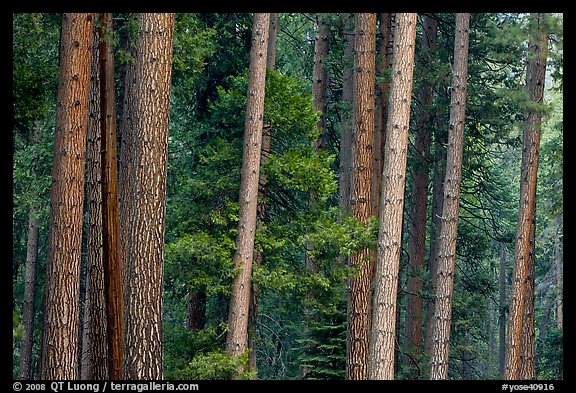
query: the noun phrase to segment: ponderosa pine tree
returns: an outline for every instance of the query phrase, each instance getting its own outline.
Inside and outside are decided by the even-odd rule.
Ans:
[[[80,268],[82,237],[82,218],[84,199],[84,171],[86,147],[86,134],[88,118],[88,106],[94,22],[94,13],[65,13],[62,17],[60,56],[60,73],[58,89],[51,196],[51,206],[49,224],[48,251],[46,271],[44,324],[42,338],[41,369],[40,378],[46,380],[76,379],[78,371],[78,321],[80,313]]]
[[[372,214],[371,187],[372,179],[374,120],[375,49],[376,41],[376,14],[359,13],[355,15],[354,94],[354,105],[352,151],[352,168],[350,190],[350,210],[352,215],[362,223],[367,223]],[[356,380],[364,380],[368,378],[368,349],[370,337],[371,315],[371,289],[373,273],[373,262],[370,249],[364,249],[350,256],[349,265],[353,273],[349,279],[347,349],[347,379]]]
[[[431,127],[433,116],[432,110],[433,90],[433,85],[424,78],[418,93],[419,108],[416,128],[414,132],[414,161],[412,191],[412,197],[410,209],[409,238],[408,252],[409,256],[409,268],[407,284],[406,339],[407,363],[412,378],[418,377],[418,366],[413,363],[418,361],[423,352],[423,323],[424,315],[422,290],[425,264],[428,187],[429,179],[428,173],[430,153]],[[437,42],[437,22],[432,16],[424,16],[421,49],[423,61],[423,72],[427,72],[430,68],[433,60],[431,52],[435,50]]]
[[[92,61],[86,153],[86,202],[87,218],[86,241],[86,274],[84,316],[82,336],[81,363],[80,376],[81,380],[99,380],[108,379],[108,353],[106,329],[106,306],[102,249],[103,245],[102,230],[102,176],[101,137],[100,76],[99,35],[98,30],[94,28],[93,57]]]
[[[248,84],[243,156],[240,185],[238,234],[236,240],[237,249],[234,258],[234,265],[238,272],[233,280],[229,306],[228,325],[228,331],[226,339],[226,353],[233,357],[238,357],[246,352],[248,344],[248,328],[250,293],[254,252],[254,244],[256,228],[258,189],[260,169],[265,88],[268,36],[270,17],[270,13],[254,13],[252,36],[252,45],[250,53],[249,79]]]
[[[467,91],[468,61],[468,42],[470,13],[456,13],[456,19],[453,68],[447,154],[446,173],[444,184],[443,213],[439,241],[439,258],[438,262],[435,310],[432,328],[432,351],[430,361],[430,379],[447,379],[448,373],[450,334],[456,251],[456,246],[460,199],[460,185],[462,177],[462,164]]]
[[[539,105],[543,102],[547,57],[548,53],[548,36],[545,23],[546,14],[539,13],[530,15],[528,50],[526,73],[526,87],[530,100],[537,105],[526,113],[523,135],[523,144],[520,189],[520,200],[514,258],[514,264],[506,357],[506,366],[505,379],[516,380],[521,378],[523,327],[526,323],[532,323],[523,319],[526,312],[526,303],[533,294],[527,292],[529,272],[532,271],[530,254],[534,252],[534,243],[530,241],[532,234],[532,227],[535,223],[535,210],[536,184],[540,143],[540,135],[542,116],[542,110]]]
[[[126,98],[132,101],[132,114],[133,136],[125,142],[133,144],[133,162],[128,174],[132,179],[133,183],[129,192],[130,199],[126,201],[128,212],[128,232],[127,236],[128,258],[126,266],[125,327],[124,378],[138,380],[162,379],[163,371],[162,325],[163,303],[163,254],[166,190],[167,155],[172,62],[172,42],[174,27],[174,13],[143,13],[138,16],[139,29],[136,50],[135,68],[132,77],[131,96]]]
[[[390,380],[394,379],[395,363],[395,344],[396,334],[398,274],[399,270],[406,167],[413,77],[417,13],[396,13],[392,70],[388,108],[387,131],[383,169],[383,179],[381,200],[380,225],[378,237],[378,251],[376,265],[375,286],[372,315],[372,325],[369,352],[369,379],[381,380],[385,379]]]

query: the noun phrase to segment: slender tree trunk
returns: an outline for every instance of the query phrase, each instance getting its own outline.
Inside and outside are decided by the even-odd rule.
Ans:
[[[378,237],[378,254],[376,268],[373,317],[369,356],[369,379],[394,379],[395,362],[394,357],[395,350],[397,298],[402,229],[402,221],[410,112],[414,63],[417,13],[397,13],[396,18],[392,72],[393,76],[390,87],[389,108],[383,172],[383,180],[381,200],[380,225]]]
[[[418,94],[420,106],[415,132],[413,181],[412,190],[412,201],[410,213],[411,220],[409,226],[409,268],[407,285],[406,340],[406,349],[409,355],[410,378],[418,378],[417,370],[411,362],[419,359],[423,352],[423,341],[422,324],[424,316],[423,309],[423,297],[422,293],[425,262],[426,239],[427,203],[429,178],[428,173],[430,150],[430,127],[433,117],[432,110],[433,88],[431,84],[424,82]],[[432,61],[432,56],[430,52],[436,48],[437,38],[437,23],[435,19],[429,16],[425,16],[422,40],[422,53],[424,60],[423,68],[429,71]]]
[[[38,220],[36,216],[38,208],[33,205],[29,211],[29,219],[27,249],[24,296],[23,307],[23,316],[22,321],[24,328],[20,359],[20,369],[18,379],[25,380],[32,379],[32,356],[33,338],[35,293],[37,266],[39,227]]]
[[[82,214],[84,199],[84,171],[86,147],[86,136],[94,19],[94,14],[73,14],[63,14],[62,21],[60,56],[60,73],[57,102],[53,168],[52,173],[51,205],[46,273],[44,326],[42,340],[42,350],[41,379],[48,380],[76,379],[78,371],[78,320],[80,312],[80,269],[82,234]]]
[[[162,351],[163,273],[163,252],[165,213],[168,133],[174,21],[174,13],[143,13],[138,16],[139,30],[136,54],[136,66],[132,79],[134,95],[127,99],[133,100],[133,137],[127,142],[132,144],[134,162],[129,174],[134,180],[128,204],[128,259],[126,276],[128,281],[125,299],[125,332],[124,379],[162,379],[163,362]]]
[[[388,111],[389,80],[385,80],[383,77],[385,70],[391,68],[392,62],[392,53],[388,51],[389,42],[393,36],[393,29],[392,22],[393,14],[385,13],[378,14],[380,22],[379,26],[380,42],[377,51],[376,75],[380,77],[377,81],[376,86],[375,121],[372,187],[373,215],[378,217],[380,213],[380,198],[382,186],[382,177],[385,141],[386,141],[386,126]]]
[[[471,15],[467,13],[456,13],[456,25],[450,118],[448,133],[448,145],[442,222],[439,240],[439,255],[437,275],[437,293],[435,307],[432,342],[432,355],[430,361],[430,379],[448,379],[448,372],[451,319],[457,232],[459,213],[460,186],[462,174],[462,162],[464,135],[464,128],[467,93],[469,21]]]
[[[535,214],[536,183],[538,166],[538,159],[540,146],[541,110],[534,110],[527,113],[523,137],[523,147],[520,190],[520,200],[514,260],[514,268],[511,295],[511,301],[509,321],[505,379],[514,380],[521,378],[522,361],[521,360],[523,327],[526,322],[524,318],[527,296],[528,277],[530,270],[530,253],[534,252],[533,244],[530,243]],[[530,26],[529,49],[526,76],[526,88],[532,102],[541,104],[543,100],[547,53],[547,34],[544,27],[545,14],[532,14]]]
[[[315,44],[314,49],[314,61],[312,81],[313,104],[316,110],[321,112],[321,116],[317,123],[317,127],[321,130],[321,136],[314,142],[313,147],[315,151],[323,150],[326,142],[325,139],[327,113],[328,95],[328,71],[325,65],[326,58],[328,54],[329,48],[330,30],[328,26],[323,20],[322,15],[317,15],[316,20],[317,27],[314,39]]]
[[[559,330],[563,330],[563,246],[562,239],[559,233],[557,234],[554,254],[555,256],[556,282],[556,298],[557,320],[557,327]],[[562,221],[561,222],[559,228],[562,228]],[[562,216],[560,219],[562,220]]]
[[[354,82],[352,61],[354,50],[354,19],[352,14],[343,14],[342,20],[343,28],[343,33],[346,39],[344,51],[344,67],[342,85],[342,102],[344,106],[341,121],[340,161],[339,174],[339,205],[344,212],[348,212],[350,208],[350,198],[352,139],[352,111]]]
[[[352,163],[350,205],[352,215],[362,223],[367,223],[372,213],[371,189],[374,131],[374,97],[375,67],[376,14],[356,13],[354,69],[355,73],[354,90],[354,117],[352,149]],[[371,293],[373,262],[370,249],[364,249],[350,256],[349,265],[353,272],[349,279],[347,349],[347,365],[346,369],[347,379],[358,380],[364,380],[368,378],[368,349],[370,336],[371,316]]]
[[[101,115],[100,124],[101,128],[102,212],[102,228],[103,246],[102,253],[104,268],[104,283],[106,299],[106,311],[109,379],[118,380],[122,378],[123,368],[124,336],[124,316],[119,247],[118,183],[116,136],[116,112],[114,58],[112,46],[108,44],[113,31],[112,18],[112,13],[104,13],[99,15],[101,24],[99,28],[100,44],[99,52],[100,72],[100,91]]]
[[[106,305],[104,283],[104,269],[102,251],[103,244],[102,229],[102,210],[101,131],[100,82],[98,33],[95,29],[94,38],[89,107],[89,116],[87,133],[86,176],[87,217],[87,266],[84,317],[81,358],[81,366],[80,377],[84,380],[99,380],[108,379],[108,357],[106,315]]]
[[[249,357],[249,367],[256,370],[256,352],[255,341],[257,321],[259,297],[259,288],[257,282],[252,282],[249,315],[248,341]],[[270,17],[268,35],[268,42],[266,70],[276,70],[276,56],[278,17],[278,13],[271,13]],[[260,173],[258,198],[257,217],[257,226],[259,230],[268,220],[268,213],[267,202],[265,198],[267,186],[267,177],[265,172]],[[271,151],[272,143],[272,128],[271,124],[263,124],[262,137],[261,166],[265,163]],[[258,265],[264,262],[264,257],[263,252],[257,252],[254,258],[254,265]]]
[[[499,269],[499,374],[501,379],[504,379],[505,365],[506,333],[506,307],[507,303],[506,298],[506,246],[504,242],[500,242]]]
[[[239,213],[238,234],[236,240],[237,249],[234,258],[234,265],[238,272],[233,280],[230,300],[228,320],[228,332],[226,340],[226,351],[230,356],[237,357],[243,354],[247,350],[248,332],[248,324],[252,267],[254,255],[254,241],[256,228],[257,202],[261,155],[266,71],[266,66],[270,13],[255,13],[253,25],[248,88],[248,99],[246,111],[243,158],[241,176],[239,202],[240,208]]]

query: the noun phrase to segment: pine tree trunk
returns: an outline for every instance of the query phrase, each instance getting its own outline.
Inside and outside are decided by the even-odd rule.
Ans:
[[[87,135],[86,169],[87,225],[87,264],[84,320],[82,338],[81,365],[80,377],[84,380],[99,380],[108,379],[108,356],[106,318],[106,305],[104,285],[104,269],[102,251],[103,244],[102,231],[102,176],[101,165],[102,161],[101,152],[101,124],[99,54],[98,33],[95,29],[94,39],[89,106],[89,115]]]
[[[352,150],[352,164],[350,202],[351,214],[362,223],[367,223],[372,213],[371,189],[374,131],[374,105],[376,18],[376,14],[356,13],[354,69],[355,73],[354,90],[354,116]],[[348,324],[347,379],[356,380],[364,380],[368,378],[368,349],[370,336],[371,316],[371,292],[373,264],[372,255],[370,249],[364,249],[350,256],[349,265],[353,272],[349,280],[348,315]]]
[[[456,251],[456,245],[459,211],[460,186],[462,174],[462,162],[464,135],[464,128],[467,93],[469,21],[471,15],[467,13],[456,13],[456,28],[454,48],[454,58],[450,118],[448,133],[448,142],[446,172],[444,185],[443,212],[439,243],[439,254],[437,276],[437,290],[432,337],[432,352],[430,362],[430,379],[448,379],[450,332]]]
[[[395,350],[398,277],[400,259],[405,180],[410,112],[412,90],[417,13],[397,13],[396,18],[392,72],[393,77],[390,86],[389,107],[383,173],[383,179],[381,200],[380,227],[378,237],[378,255],[376,265],[375,288],[373,304],[373,316],[369,355],[369,379],[394,379],[395,362],[394,357]]]
[[[78,371],[78,322],[80,311],[80,269],[82,234],[82,214],[84,199],[84,171],[86,147],[86,137],[94,20],[94,14],[73,14],[63,14],[62,21],[60,56],[60,74],[58,88],[52,181],[45,291],[45,308],[42,344],[41,379],[48,380],[76,379]]]
[[[172,58],[172,41],[174,26],[174,13],[144,13],[139,15],[139,31],[136,52],[136,67],[134,71],[132,94],[128,99],[133,101],[133,138],[127,142],[132,144],[134,162],[129,175],[134,180],[128,203],[128,262],[126,268],[127,288],[125,299],[125,331],[124,378],[137,380],[146,379],[162,379],[163,365],[162,346],[163,280],[163,254],[166,190],[167,155]]]
[[[316,110],[321,112],[321,116],[317,123],[317,127],[321,130],[321,136],[314,142],[313,147],[315,151],[323,150],[326,142],[325,139],[328,97],[328,71],[325,64],[329,49],[329,45],[330,31],[328,26],[323,20],[321,14],[316,17],[317,28],[314,40],[315,44],[314,48],[314,52],[312,84],[313,104]]]
[[[524,321],[522,328],[522,343],[521,362],[520,379],[525,380],[532,380],[536,379],[535,357],[535,323],[534,308],[535,268],[534,264],[535,260],[535,216],[532,223],[532,231],[530,239],[531,247],[529,254],[528,268],[525,292],[525,303],[523,319]],[[532,208],[535,210],[535,206]]]
[[[527,300],[527,282],[530,269],[530,253],[534,252],[533,244],[530,243],[535,214],[536,183],[538,166],[538,159],[540,146],[541,110],[535,110],[527,113],[523,137],[523,146],[520,191],[520,199],[514,260],[514,267],[511,296],[506,364],[505,380],[519,380],[522,366],[521,361],[523,326],[529,322],[524,320],[525,309]],[[532,14],[530,26],[529,49],[526,76],[526,88],[532,102],[541,104],[543,100],[546,67],[547,45],[547,34],[544,28],[544,14]]]
[[[234,258],[234,265],[238,272],[233,280],[230,300],[228,320],[228,332],[226,340],[226,351],[230,356],[237,357],[243,354],[247,349],[250,294],[257,212],[257,201],[261,156],[263,119],[265,88],[267,51],[270,14],[266,13],[255,13],[254,17],[250,58],[249,81],[247,94],[248,98],[246,112],[243,157],[241,176],[239,202],[240,208],[239,213],[238,234],[236,240],[237,249]]]
[[[344,51],[344,67],[342,85],[342,101],[343,107],[341,119],[340,163],[339,168],[339,205],[344,212],[348,212],[350,208],[351,155],[352,149],[352,124],[351,120],[352,116],[353,92],[354,87],[353,68],[352,62],[354,50],[354,19],[352,14],[342,14],[343,33],[346,39]]]
[[[33,342],[34,312],[38,249],[39,227],[38,220],[36,216],[38,210],[36,206],[31,206],[29,212],[29,219],[27,248],[23,310],[23,315],[22,322],[24,329],[20,355],[20,369],[18,379],[25,380],[32,379],[32,366],[33,356],[32,352]]]
[[[425,81],[418,92],[420,107],[415,131],[413,180],[409,230],[409,268],[407,284],[406,340],[406,349],[409,356],[408,363],[411,378],[418,378],[418,370],[412,363],[420,358],[423,352],[422,332],[423,312],[423,297],[422,293],[425,262],[428,183],[429,183],[428,168],[430,153],[430,127],[433,117],[432,109],[433,91],[433,86]],[[425,72],[430,69],[433,60],[430,52],[436,48],[437,36],[437,23],[435,19],[429,16],[425,16],[422,40],[422,56],[424,60],[423,68]]]
[[[389,42],[393,36],[393,29],[392,22],[393,14],[385,13],[378,14],[380,22],[379,29],[380,39],[380,43],[377,50],[376,75],[380,78],[376,84],[375,122],[372,187],[373,215],[378,217],[380,213],[380,199],[382,184],[382,177],[385,141],[386,141],[386,126],[388,110],[389,81],[383,78],[385,71],[391,67],[392,57],[392,53],[388,51]]]
[[[106,300],[106,309],[109,379],[118,380],[122,378],[123,368],[124,336],[124,319],[123,298],[120,263],[119,244],[118,186],[116,135],[116,112],[114,60],[113,48],[107,41],[113,32],[112,13],[104,13],[99,15],[101,26],[99,27],[100,45],[99,51],[101,116],[100,123],[101,129],[102,213],[102,233],[103,245],[102,254],[104,269],[104,285]]]
[[[248,338],[249,360],[249,365],[253,370],[257,370],[256,359],[256,344],[255,346],[259,298],[259,288],[257,282],[252,282],[249,312]],[[276,64],[277,31],[278,27],[278,13],[271,13],[270,17],[268,34],[266,70],[276,70]],[[268,208],[266,199],[267,177],[265,172],[260,172],[257,214],[257,228],[260,229],[268,220]],[[267,159],[272,147],[272,126],[269,124],[263,124],[262,137],[261,162],[262,167]],[[258,265],[264,262],[264,256],[263,252],[258,252],[254,257],[254,265]]]

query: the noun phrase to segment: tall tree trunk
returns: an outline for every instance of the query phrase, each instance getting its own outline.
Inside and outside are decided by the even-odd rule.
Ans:
[[[504,242],[500,242],[499,269],[499,374],[501,379],[504,379],[505,365],[506,334],[506,276],[506,246]]]
[[[456,13],[456,20],[452,88],[448,134],[448,142],[442,223],[439,240],[439,255],[437,275],[437,293],[435,307],[432,342],[432,355],[430,361],[430,379],[447,379],[449,358],[450,332],[456,251],[457,232],[459,213],[460,186],[462,174],[462,162],[464,135],[464,128],[467,93],[469,21],[471,15],[467,13]]]
[[[369,379],[394,379],[395,362],[394,357],[395,350],[397,298],[402,229],[402,221],[410,112],[412,90],[417,13],[397,13],[396,18],[392,72],[393,77],[390,86],[389,108],[383,170],[383,180],[381,200],[380,225],[378,237],[378,255],[376,265],[375,288],[373,304],[373,317],[369,354]]]
[[[525,292],[525,303],[523,319],[524,321],[522,328],[522,350],[520,358],[521,362],[520,379],[525,380],[531,380],[536,379],[535,356],[535,318],[534,314],[535,274],[535,221],[535,216],[532,223],[532,230],[530,238],[531,250],[529,253],[528,268]],[[535,199],[533,209],[535,210]]]
[[[103,244],[102,255],[104,267],[104,283],[106,299],[106,309],[109,379],[118,380],[122,378],[123,368],[124,336],[124,319],[123,298],[120,263],[119,244],[118,186],[116,135],[116,112],[114,60],[114,55],[112,46],[108,44],[109,38],[113,34],[112,13],[101,13],[100,20],[99,34],[100,38],[99,59],[100,65],[100,91],[101,115],[100,124],[101,128],[102,214],[102,236]]]
[[[257,321],[259,297],[259,288],[257,282],[252,282],[251,289],[251,295],[249,313],[248,343],[249,353],[249,366],[256,371],[256,354],[255,341]],[[270,17],[268,34],[266,70],[276,70],[276,56],[278,17],[278,13],[271,13]],[[268,221],[268,213],[267,202],[265,198],[267,186],[267,177],[265,172],[260,173],[258,198],[257,217],[257,225],[260,229],[264,223]],[[263,123],[262,138],[261,161],[261,166],[265,163],[271,151],[272,143],[272,125]],[[264,262],[264,257],[263,252],[256,252],[254,259],[254,265],[258,265]]]
[[[314,142],[313,147],[315,151],[324,150],[327,115],[328,93],[328,71],[325,64],[329,49],[330,30],[327,24],[325,23],[321,14],[316,17],[317,26],[314,41],[314,50],[313,71],[312,82],[313,104],[316,110],[321,112],[321,116],[317,123],[317,127],[321,130],[321,136]]]
[[[425,262],[426,239],[427,203],[429,178],[428,173],[430,150],[430,127],[433,117],[432,111],[433,85],[424,81],[418,94],[420,106],[415,132],[413,181],[412,190],[412,201],[410,213],[411,220],[409,224],[409,267],[407,285],[406,338],[406,349],[409,356],[408,362],[410,378],[418,378],[417,368],[413,366],[413,361],[419,359],[423,352],[422,332],[423,312],[423,297],[422,293]],[[431,51],[436,48],[437,38],[437,23],[435,19],[425,15],[422,42],[423,69],[429,70],[433,61]]]
[[[367,223],[372,213],[371,188],[374,133],[374,117],[376,20],[376,14],[360,13],[355,15],[354,69],[355,73],[354,86],[354,104],[352,152],[352,165],[350,197],[350,207],[352,215],[362,223]],[[347,346],[346,378],[353,380],[364,380],[368,378],[368,350],[370,337],[371,315],[371,289],[373,273],[373,260],[369,249],[364,249],[350,256],[349,265],[353,272],[349,280]]]
[[[389,43],[393,38],[393,22],[394,14],[388,13],[379,13],[379,26],[380,42],[377,51],[376,74],[379,78],[376,83],[375,121],[372,187],[373,215],[378,217],[380,213],[380,198],[382,186],[382,175],[384,158],[386,135],[386,127],[388,111],[389,80],[384,78],[385,71],[391,68],[392,64],[392,53],[389,48],[394,45]]]
[[[23,307],[23,316],[22,321],[24,328],[20,358],[20,369],[18,379],[27,380],[32,379],[32,356],[33,338],[34,316],[34,306],[37,266],[39,227],[38,220],[36,216],[38,208],[33,205],[29,211],[29,219],[27,249],[24,296]]]
[[[84,199],[84,171],[86,147],[86,133],[88,118],[88,106],[94,21],[94,14],[63,14],[60,53],[60,74],[58,87],[52,180],[45,292],[45,307],[42,349],[41,379],[47,380],[76,379],[78,371],[78,320],[80,312],[80,269],[82,234],[82,214]]]
[[[270,13],[254,13],[248,87],[243,156],[240,187],[239,202],[240,208],[239,213],[238,234],[236,240],[237,249],[234,258],[234,265],[238,272],[233,281],[229,306],[228,325],[228,332],[226,340],[226,351],[230,356],[237,357],[243,354],[247,350],[249,309],[252,268],[254,253],[254,243],[256,228],[258,190],[261,155],[267,53]]]
[[[162,351],[163,275],[163,251],[166,193],[167,154],[168,136],[174,18],[174,13],[144,13],[139,15],[139,31],[136,52],[136,66],[133,76],[133,90],[129,100],[133,100],[133,138],[127,142],[132,144],[134,162],[129,175],[134,179],[128,202],[128,262],[126,268],[127,288],[125,299],[125,332],[124,379],[162,379],[163,362]]]
[[[89,116],[87,134],[86,173],[87,221],[87,264],[84,317],[82,339],[81,362],[80,378],[84,380],[99,380],[108,379],[108,358],[104,279],[104,269],[102,251],[103,244],[102,229],[102,210],[101,131],[100,82],[98,33],[95,29],[94,38],[89,107]]]
[[[563,330],[563,246],[562,239],[559,233],[557,233],[555,248],[554,253],[555,259],[556,281],[556,299],[557,321],[557,327],[559,330]],[[562,228],[562,221],[560,221],[559,229]],[[562,216],[560,216],[560,220],[562,220]]]
[[[534,110],[527,113],[523,135],[523,146],[520,191],[520,199],[514,259],[514,267],[511,297],[505,379],[513,380],[520,379],[523,325],[529,321],[524,321],[525,306],[527,295],[526,287],[530,268],[530,253],[535,251],[530,241],[535,214],[536,183],[538,166],[538,159],[540,147],[541,110]],[[530,23],[529,46],[526,75],[526,88],[532,102],[541,104],[543,100],[547,53],[547,35],[544,25],[545,14],[532,14]]]

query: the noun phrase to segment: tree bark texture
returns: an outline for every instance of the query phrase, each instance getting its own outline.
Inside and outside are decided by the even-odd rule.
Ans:
[[[99,380],[108,379],[108,355],[106,321],[106,305],[104,283],[104,269],[102,251],[103,244],[102,231],[102,210],[101,131],[100,82],[98,33],[95,28],[93,51],[89,105],[89,114],[87,134],[86,165],[87,229],[87,265],[86,290],[81,362],[81,380]]]
[[[536,229],[535,224],[535,216],[532,223],[532,230],[530,240],[532,247],[529,253],[527,277],[525,291],[525,302],[522,331],[522,343],[521,362],[520,379],[525,380],[532,380],[536,379],[535,355],[535,317],[534,312],[535,290],[535,233]],[[535,212],[536,206],[533,207]],[[534,200],[534,206],[536,201]]]
[[[452,81],[450,119],[448,131],[448,139],[446,173],[444,184],[443,212],[439,243],[439,254],[437,276],[437,292],[432,330],[432,352],[430,362],[430,379],[448,379],[448,370],[451,320],[457,233],[459,213],[460,187],[462,175],[462,162],[467,91],[468,59],[469,13],[457,13],[454,49],[454,59]]]
[[[406,350],[408,354],[408,365],[412,379],[418,377],[418,369],[411,363],[420,357],[424,351],[422,325],[424,316],[422,291],[425,266],[427,207],[429,175],[428,177],[429,168],[431,132],[430,127],[432,123],[433,115],[432,111],[433,87],[430,83],[423,82],[418,93],[420,106],[418,110],[417,126],[414,132],[414,161],[411,205],[410,209],[409,240],[408,252],[409,256],[409,267],[407,283],[406,338]],[[433,61],[431,51],[436,48],[437,40],[437,21],[429,16],[425,16],[421,48],[422,46],[423,70],[429,70]]]
[[[255,13],[254,16],[248,85],[243,154],[240,187],[239,202],[240,208],[239,213],[238,234],[236,240],[237,249],[234,258],[234,266],[238,271],[233,280],[229,306],[228,327],[228,332],[226,340],[226,352],[231,356],[238,357],[246,351],[248,338],[248,323],[252,269],[254,253],[254,243],[256,227],[257,203],[261,153],[266,71],[267,48],[270,13]]]
[[[62,19],[60,54],[60,73],[58,87],[51,196],[45,292],[45,310],[42,343],[41,379],[48,380],[76,379],[78,371],[78,322],[80,311],[80,266],[82,235],[82,217],[84,198],[84,171],[86,147],[86,133],[88,118],[88,105],[94,21],[94,14],[64,13]]]
[[[521,378],[521,360],[523,325],[528,322],[524,318],[527,296],[528,277],[530,269],[530,253],[534,251],[534,245],[530,240],[534,223],[535,211],[536,184],[540,143],[541,118],[542,114],[540,110],[533,110],[526,114],[525,126],[523,134],[523,146],[520,188],[520,201],[517,228],[509,321],[505,379],[514,380]],[[540,104],[543,100],[543,96],[545,79],[548,37],[544,27],[545,14],[533,14],[531,18],[526,77],[526,89],[532,102]]]
[[[395,359],[394,360],[395,347],[397,298],[402,229],[406,165],[413,77],[417,13],[397,13],[396,18],[392,71],[388,109],[387,133],[383,169],[380,221],[380,227],[378,237],[378,253],[376,265],[375,288],[373,303],[373,316],[369,356],[369,378],[379,380],[394,379]]]
[[[139,31],[136,52],[136,63],[132,83],[133,117],[134,136],[127,143],[133,143],[133,165],[130,172],[133,182],[128,208],[128,262],[126,268],[127,288],[125,299],[125,331],[124,378],[138,380],[162,379],[163,362],[162,353],[163,273],[163,252],[166,194],[167,155],[172,57],[172,48],[174,24],[174,13],[144,13],[139,15]]]
[[[207,298],[206,291],[204,287],[197,290],[189,292],[188,299],[188,309],[187,328],[194,331],[204,329],[206,322],[206,304]]]
[[[321,112],[321,116],[317,123],[317,127],[321,130],[321,136],[314,142],[313,147],[316,151],[323,150],[325,143],[326,122],[327,118],[328,90],[328,71],[325,64],[329,49],[330,30],[328,26],[323,20],[322,15],[317,15],[316,20],[317,25],[314,40],[314,50],[313,69],[312,84],[313,104],[316,110]]]
[[[352,152],[352,168],[351,179],[350,208],[352,215],[362,223],[367,223],[372,213],[371,189],[372,171],[374,123],[374,101],[376,25],[376,14],[360,13],[356,14],[354,70],[355,79],[354,84],[354,104]],[[350,256],[349,265],[353,272],[349,280],[348,311],[348,344],[346,368],[347,379],[356,380],[365,380],[368,376],[368,349],[370,336],[371,316],[371,291],[373,264],[372,254],[369,249],[364,249]]]

